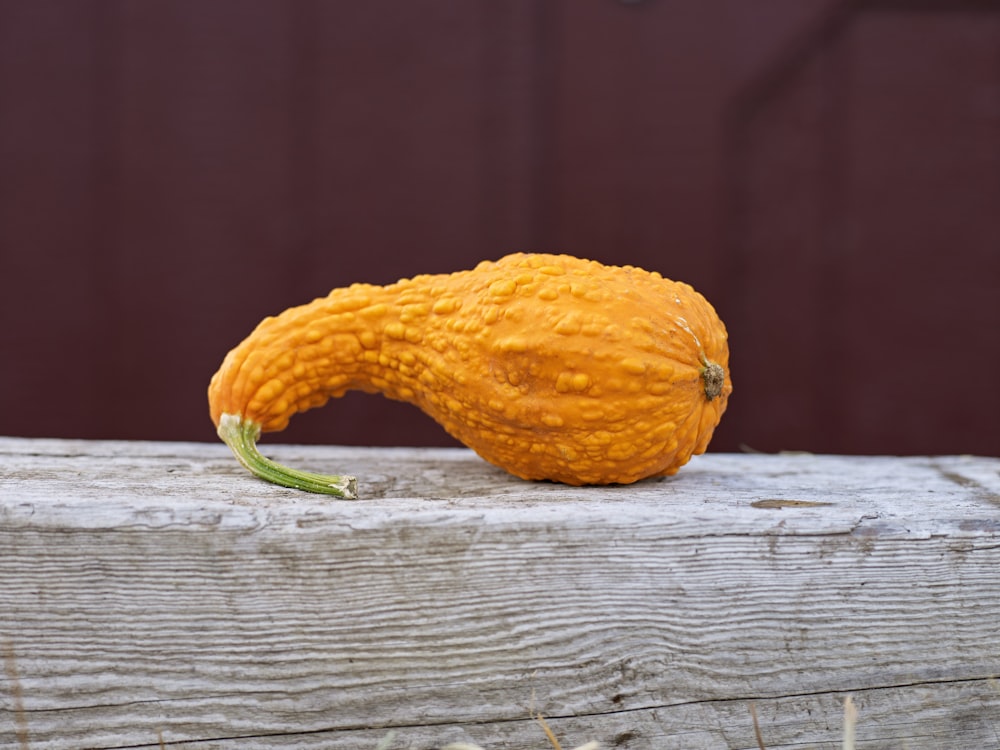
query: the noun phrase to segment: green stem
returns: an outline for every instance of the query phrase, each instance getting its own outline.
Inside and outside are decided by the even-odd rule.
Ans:
[[[349,499],[357,499],[356,477],[352,476],[318,474],[296,470],[277,463],[263,456],[257,449],[256,443],[260,436],[260,425],[232,414],[222,414],[218,428],[218,435],[230,448],[239,462],[254,475],[265,480],[282,486]]]

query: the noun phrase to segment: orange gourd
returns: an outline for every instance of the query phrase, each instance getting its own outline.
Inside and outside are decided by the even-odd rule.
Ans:
[[[357,489],[353,477],[309,474],[278,465],[256,452],[260,432],[282,430],[293,414],[322,405],[354,388],[415,404],[483,458],[526,480],[553,480],[571,485],[629,483],[648,477],[673,474],[694,455],[705,451],[726,407],[731,390],[726,329],[710,304],[690,286],[632,266],[616,267],[563,255],[517,253],[450,275],[421,275],[385,286],[355,284],[265,320],[227,356],[208,387],[210,413],[220,435],[247,469],[271,482],[353,498]]]

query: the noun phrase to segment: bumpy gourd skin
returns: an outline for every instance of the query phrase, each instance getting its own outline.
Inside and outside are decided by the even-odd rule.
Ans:
[[[356,284],[262,321],[249,337],[230,352],[209,386],[210,412],[217,426],[225,413],[269,431],[283,430],[294,413],[323,405],[329,399],[356,388],[413,403],[485,459],[522,478],[553,480],[573,485],[629,483],[649,476],[673,474],[695,454],[704,452],[731,395],[726,329],[709,303],[689,286],[634,267],[614,267],[568,256],[518,253],[451,275],[422,275],[386,286]]]

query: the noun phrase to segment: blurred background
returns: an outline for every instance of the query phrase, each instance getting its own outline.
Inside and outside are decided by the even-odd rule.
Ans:
[[[204,391],[224,355],[264,317],[358,280],[384,284],[416,273],[455,271],[515,250],[566,252],[611,263],[639,265],[690,283],[712,301],[729,329],[735,390],[711,450],[1000,454],[1000,4],[992,0],[698,0],[370,0],[0,0],[0,435],[215,441]],[[454,445],[441,429],[412,406],[356,393],[293,419],[288,430],[268,441],[378,445]]]

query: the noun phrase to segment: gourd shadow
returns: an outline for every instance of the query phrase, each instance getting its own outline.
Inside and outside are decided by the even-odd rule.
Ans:
[[[487,462],[469,449],[425,449],[418,450],[400,449],[409,455],[392,456],[392,460],[369,466],[356,467],[360,496],[364,499],[420,498],[438,500],[461,500],[469,502],[477,498],[493,501],[504,497],[514,501],[572,501],[601,499],[611,501],[634,495],[638,491],[646,492],[651,488],[670,483],[673,477],[653,477],[628,485],[617,484],[573,486],[550,480],[523,480]]]

